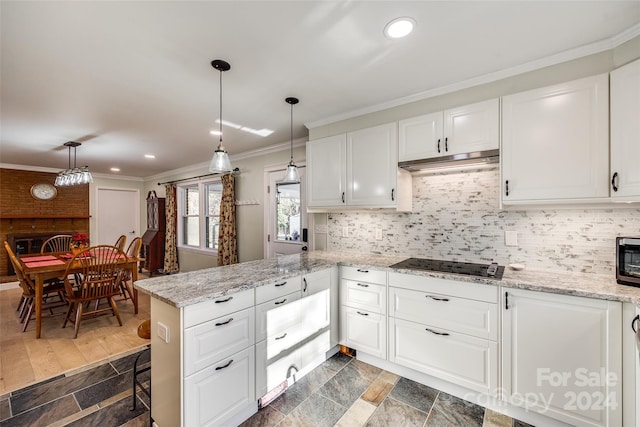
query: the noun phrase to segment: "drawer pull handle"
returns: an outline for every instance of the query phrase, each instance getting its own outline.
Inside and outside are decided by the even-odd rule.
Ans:
[[[369,287],[369,286],[370,285],[366,284],[357,283],[357,287],[358,286],[366,288]]]
[[[611,183],[613,191],[616,192],[618,191],[618,187],[617,182],[618,174],[616,171],[613,175]]]
[[[221,300],[216,300],[215,303],[222,303],[227,302],[233,299],[233,297],[228,297],[227,299]]]
[[[222,326],[228,324],[232,321],[233,321],[233,318],[229,318],[227,321],[223,322],[216,323],[215,326]]]
[[[436,301],[440,301],[447,302],[450,300],[447,298],[441,298],[430,295],[426,295],[427,298],[430,298]]]
[[[273,304],[278,305],[285,303],[287,299],[288,298],[285,298],[281,301],[277,301]]]
[[[439,332],[432,330],[428,328],[425,328],[425,330],[434,334],[442,336],[448,336],[451,334],[444,332]]]
[[[287,283],[286,281],[281,283],[277,283],[276,282],[275,287],[279,287],[283,286]]]
[[[304,285],[303,292],[306,292],[308,287],[308,285],[306,279],[307,278],[303,278]]]
[[[636,322],[640,323],[640,315],[637,315],[632,321],[631,326],[634,333],[638,333],[637,332],[636,325],[635,327]]]
[[[368,316],[369,315],[368,313],[364,313],[359,311],[357,311],[357,314],[364,316]]]
[[[287,335],[286,331],[282,336],[274,338],[276,339],[274,340],[279,340],[284,339]]]
[[[364,273],[368,273],[369,271],[365,269],[357,269],[357,272]]]
[[[222,366],[219,366],[214,369],[217,370],[215,371],[224,369],[228,367],[233,363],[233,359],[232,358],[229,362]]]

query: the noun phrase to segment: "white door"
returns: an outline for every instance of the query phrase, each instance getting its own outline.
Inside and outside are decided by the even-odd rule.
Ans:
[[[96,200],[96,236],[92,236],[92,245],[105,244],[115,244],[119,236],[125,235],[127,239],[126,246],[136,237],[142,235],[139,224],[140,212],[140,195],[138,190],[98,188]]]
[[[277,182],[284,177],[285,170],[279,170],[268,172],[267,202],[265,204],[265,218],[267,222],[265,229],[267,234],[266,253],[267,259],[279,255],[292,254],[307,250],[308,245],[307,236],[311,234],[306,232],[308,226],[306,208],[305,173],[305,167],[298,166],[301,182],[297,184],[284,184]]]

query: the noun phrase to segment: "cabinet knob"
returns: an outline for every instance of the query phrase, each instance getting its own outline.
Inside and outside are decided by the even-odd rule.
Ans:
[[[611,183],[613,191],[616,192],[618,191],[618,174],[619,173],[615,172],[612,177]]]

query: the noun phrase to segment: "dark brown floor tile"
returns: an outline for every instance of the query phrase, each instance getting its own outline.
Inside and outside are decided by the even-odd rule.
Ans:
[[[19,393],[14,397],[11,398],[11,407],[14,414],[18,414],[32,408],[54,400],[92,385],[102,380],[115,376],[117,372],[108,364],[104,364],[90,370],[45,383],[28,391]]]
[[[25,426],[34,427],[47,426],[54,422],[65,418],[80,411],[80,410],[73,397],[69,395],[43,405],[29,411],[27,411],[8,419],[0,422],[0,427],[21,427]]]
[[[50,383],[66,377],[63,375],[59,375],[57,376],[56,376],[29,386],[22,388],[11,393],[10,393],[12,397],[14,397],[22,393],[27,392],[31,390],[39,387],[45,384],[46,384]]]
[[[145,407],[141,405],[134,411],[129,410],[131,402],[130,399],[122,399],[91,414],[69,424],[70,427],[84,427],[107,426],[120,426],[138,417],[147,411]]]
[[[428,427],[456,427],[460,426],[473,427],[482,427],[484,418],[484,408],[480,406],[448,394],[443,392],[440,392],[431,410],[427,424]]]
[[[120,427],[148,427],[150,426],[150,422],[149,417],[150,417],[150,413],[148,411],[140,415],[133,419],[121,425]]]
[[[4,399],[0,400],[0,421],[7,419],[7,418],[11,417],[11,411],[8,399]]]
[[[140,358],[138,362],[138,369],[143,368],[141,367],[149,366],[150,362],[150,351],[142,350],[144,351],[139,352],[123,357],[111,362],[111,364],[118,373],[123,373],[130,370],[133,370],[135,360],[140,354]]]
[[[342,416],[346,412],[347,408],[332,401],[317,393],[315,393],[303,402],[286,417],[295,425],[293,426],[325,427],[332,427]]]
[[[81,409],[85,409],[108,399],[126,390],[132,390],[132,372],[126,372],[93,385],[73,393]]]
[[[366,425],[368,427],[386,427],[390,426],[399,427],[422,427],[427,417],[427,413],[419,410],[409,405],[392,398],[387,398],[382,402],[369,419]]]
[[[247,420],[240,425],[240,427],[274,427],[280,423],[284,419],[285,415],[279,411],[269,406],[266,407],[261,409],[255,414]]]
[[[403,377],[401,377],[395,385],[390,394],[390,397],[407,404],[428,414],[438,395],[438,390],[416,382]]]

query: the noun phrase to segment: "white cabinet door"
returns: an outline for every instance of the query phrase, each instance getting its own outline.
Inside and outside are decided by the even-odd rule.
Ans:
[[[506,288],[503,304],[502,374],[505,397],[512,404],[541,412],[546,415],[574,425],[593,426],[621,426],[622,356],[621,303],[603,300]]]
[[[341,344],[348,346],[362,352],[386,359],[386,316],[376,313],[358,309],[342,306],[340,314],[341,332]]]
[[[407,161],[437,157],[441,156],[444,152],[443,131],[443,114],[441,111],[434,113],[428,114],[399,121],[399,128],[398,161]]]
[[[389,341],[390,345],[389,356],[390,361],[486,394],[495,394],[498,382],[498,344],[492,341],[477,338],[463,334],[390,317],[389,322]]]
[[[365,282],[342,279],[340,289],[340,298],[341,304],[377,313],[386,314],[386,302],[387,290],[385,285],[381,285]]]
[[[327,269],[305,274],[302,278],[302,291],[305,296],[309,296],[314,294],[331,288],[331,284],[332,268]]]
[[[534,202],[554,200],[607,198],[609,194],[608,94],[608,75],[604,74],[502,97],[502,138],[501,161],[502,179],[501,186],[503,203],[525,201]]]
[[[640,59],[611,72],[611,119],[611,174],[612,188],[611,195],[614,200],[640,200]]]
[[[289,305],[301,298],[301,292],[297,291],[283,296],[256,306],[256,342],[263,340],[270,336],[278,335],[290,328],[299,324],[298,307]]]
[[[346,201],[346,133],[334,136],[307,142],[306,162],[307,193],[308,197],[307,202],[307,207],[331,207],[344,205]]]
[[[397,125],[396,122],[347,133],[347,203],[352,206],[396,207],[398,193],[396,186],[397,168]],[[329,176],[332,171],[325,171],[325,176]]]
[[[224,425],[226,421],[255,401],[255,367],[254,346],[251,346],[191,376],[184,378],[184,426],[205,426],[210,427]]]
[[[399,161],[407,161],[432,158],[450,155],[495,149],[499,149],[499,99],[490,100],[411,118],[399,121],[399,130],[398,155]]]
[[[499,148],[499,103],[498,98],[444,111],[444,134],[443,155],[449,155],[481,151]]]

